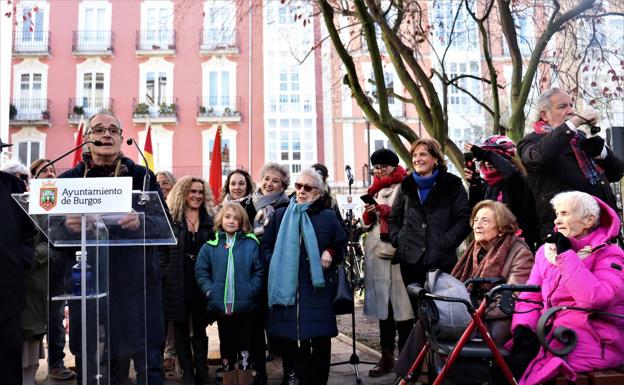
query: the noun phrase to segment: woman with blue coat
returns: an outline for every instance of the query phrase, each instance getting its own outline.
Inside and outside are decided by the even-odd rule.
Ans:
[[[295,185],[296,195],[292,198],[288,207],[276,210],[275,216],[264,233],[262,247],[263,256],[269,265],[268,287],[269,309],[268,330],[270,335],[281,340],[285,356],[294,357],[296,373],[301,385],[312,384],[326,384],[328,380],[331,350],[331,338],[337,335],[336,317],[332,309],[332,303],[335,291],[334,284],[330,278],[335,270],[336,265],[342,261],[346,244],[346,234],[334,211],[326,207],[323,201],[318,199],[323,194],[323,183],[317,172],[312,169],[306,169],[301,172]]]

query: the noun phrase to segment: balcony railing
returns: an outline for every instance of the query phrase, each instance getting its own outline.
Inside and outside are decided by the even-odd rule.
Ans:
[[[207,96],[202,98],[197,98],[197,115],[198,121],[203,121],[207,122],[216,121],[241,121],[240,104],[241,104],[239,96]]]
[[[87,119],[96,113],[102,110],[106,110],[113,111],[113,98],[88,98],[70,98],[68,104],[68,120],[71,124],[79,121],[82,114]]]
[[[50,100],[42,98],[38,99],[32,98],[34,99],[13,99],[10,106],[9,117],[10,123],[42,122],[44,123],[49,121],[50,117]]]
[[[176,49],[176,34],[174,30],[158,29],[160,30],[138,30],[136,36],[136,47],[137,53],[144,54],[167,54],[174,53]]]
[[[133,98],[133,118],[135,122],[149,119],[155,122],[171,123],[177,121],[177,111],[178,107],[177,102],[177,98],[173,97],[161,98],[153,101],[146,98]]]
[[[114,35],[112,31],[88,30],[82,30],[78,31],[73,31],[73,35],[72,50],[74,54],[83,55],[111,55],[113,52],[113,41]]]
[[[200,31],[200,52],[203,54],[238,54],[240,51],[239,35],[237,30],[227,30],[220,28],[210,28]]]
[[[50,31],[35,31],[33,32],[15,31],[15,38],[13,42],[13,54],[20,56],[50,56]]]

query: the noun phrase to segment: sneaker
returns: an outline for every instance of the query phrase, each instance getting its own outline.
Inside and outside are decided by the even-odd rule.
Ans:
[[[76,377],[76,373],[63,365],[63,366],[53,368],[49,370],[49,374],[48,375],[50,379],[59,380],[70,380],[75,378]]]

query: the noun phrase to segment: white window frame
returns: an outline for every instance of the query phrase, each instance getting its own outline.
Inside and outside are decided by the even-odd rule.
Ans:
[[[202,63],[202,103],[206,108],[213,107],[218,115],[222,114],[224,109],[228,106],[233,112],[242,107],[237,104],[237,97],[236,92],[237,80],[236,76],[237,72],[237,63],[229,60],[223,57],[216,57]],[[217,80],[218,84],[216,97],[217,101],[214,105],[210,105],[213,95],[210,94],[210,83],[209,74],[214,71],[218,73]],[[221,95],[222,86],[220,72],[229,72],[228,95]]]
[[[369,82],[369,79],[375,80],[371,62],[362,62],[362,74],[366,77],[363,79],[364,83],[364,89],[366,94],[373,99],[373,106],[379,113],[379,104],[373,96],[377,86]],[[392,84],[392,88],[394,92],[400,95],[401,94],[402,86],[394,68],[392,64],[386,64],[383,70],[387,89],[388,87],[388,80],[391,80]],[[394,116],[404,116],[403,107],[404,109],[403,103],[397,98],[389,95],[388,102],[388,106],[390,113]]]
[[[77,45],[79,50],[82,43],[84,45],[84,50],[106,50],[110,47],[112,10],[112,3],[104,0],[83,0],[79,5],[79,11],[78,30],[85,35],[79,35]],[[86,11],[89,9],[98,9],[105,9],[104,24],[100,29],[94,29],[90,26],[86,25]]]
[[[40,131],[33,127],[24,127],[11,136],[11,143],[13,143],[12,152],[13,158],[21,161],[20,156],[20,144],[25,143],[30,143],[35,142],[39,143],[39,154],[35,156],[31,153],[31,145],[29,144],[26,157],[27,161],[26,163],[27,167],[35,160],[46,157],[46,140],[47,134]]]
[[[109,104],[110,96],[110,82],[111,64],[103,62],[100,58],[94,58],[92,59],[88,59],[76,66],[76,105],[82,106],[85,110],[85,115],[91,115],[102,109],[106,109],[110,108]],[[87,73],[99,73],[97,72],[104,73],[104,78],[103,99],[99,104],[97,100],[90,100],[90,105],[83,105],[84,97],[92,98],[84,95],[84,75]]]
[[[459,9],[460,14],[458,16],[452,33],[460,36],[455,36],[449,47],[450,50],[464,50],[466,51],[478,49],[479,45],[477,24],[468,13],[463,4]],[[453,0],[437,0],[430,2],[431,6],[429,10],[429,14],[431,19],[431,23],[438,23],[437,14],[434,6],[439,6],[441,11],[444,12],[444,27],[442,28],[437,25],[433,38],[433,44],[438,48],[446,47],[450,43],[447,41],[451,38],[451,33],[447,31],[447,23],[449,30],[458,10],[458,4]],[[442,41],[439,40],[442,34]]]
[[[36,23],[34,23],[35,27],[30,40],[24,42],[22,33],[16,33],[15,40],[15,47],[19,52],[30,51],[34,51],[38,52],[43,50],[47,50],[48,46],[47,32],[49,31],[49,13],[50,9],[48,1],[25,0],[18,3],[17,7],[16,18],[17,25],[15,30],[23,33],[24,23],[31,24],[31,20],[28,16],[23,14],[24,8],[30,7],[32,10],[36,5],[39,9],[38,14],[43,14],[43,21],[42,30],[38,31],[36,28]],[[36,41],[35,36],[38,32],[42,34],[42,38],[41,41]],[[36,17],[34,11],[30,11],[32,16]],[[24,16],[26,16],[26,20],[24,20]]]
[[[173,169],[173,141],[174,131],[165,129],[162,125],[156,124],[151,124],[151,135],[154,166],[155,170],[151,170],[155,172],[163,170],[172,171]],[[138,140],[141,145],[141,148],[144,149],[147,135],[147,130],[146,128],[138,132]],[[142,158],[138,158],[138,163],[141,163]]]
[[[236,2],[225,0],[206,0],[204,4],[203,35],[202,48],[225,47],[230,47],[236,44],[236,27],[237,17]],[[210,22],[210,16],[216,12],[217,14],[222,13],[220,18],[221,24],[216,26]]]
[[[217,129],[220,125],[222,130],[221,133],[222,147],[225,142],[229,143],[230,149],[229,169],[234,171],[237,167],[237,131],[228,127],[226,124],[218,123],[220,124],[214,124],[208,129],[201,131],[202,141],[202,152],[203,178],[208,181],[211,160],[210,157]],[[226,175],[222,175],[222,180],[220,183],[221,186]]]
[[[48,110],[47,99],[48,65],[40,62],[38,59],[25,59],[20,63],[13,66],[13,99],[21,100],[21,106],[16,106],[18,110],[18,117],[20,114],[20,109],[29,111],[28,114],[33,116],[29,117],[29,119],[39,119],[40,115],[43,110]],[[41,73],[41,94],[40,96],[41,102],[37,102],[31,98],[22,98],[21,93],[21,78],[22,74],[29,74],[31,75],[35,73]]]
[[[174,103],[173,88],[174,63],[168,61],[161,57],[153,57],[148,60],[140,64],[139,65],[140,74],[139,79],[139,101],[147,103],[147,86],[146,82],[148,73],[153,71],[156,75],[164,71],[167,75],[166,92],[166,98],[171,100],[170,103]],[[150,111],[154,114],[158,112],[158,103],[155,99],[153,105],[150,105]],[[155,87],[159,86],[155,82]],[[155,81],[157,82],[157,77]]]
[[[174,5],[172,0],[144,0],[141,4],[141,47],[150,47],[155,44],[163,49],[168,49],[174,42],[174,28],[173,24],[174,18]],[[160,24],[160,19],[157,26],[151,25],[148,17],[150,9],[166,9],[165,11],[167,19],[164,28]]]

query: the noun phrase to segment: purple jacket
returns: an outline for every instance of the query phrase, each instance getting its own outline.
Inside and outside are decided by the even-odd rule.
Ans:
[[[557,265],[551,264],[545,257],[545,244],[538,250],[533,268],[527,284],[541,285],[542,289],[540,293],[522,293],[521,298],[542,302],[545,308],[556,306],[576,306],[624,314],[624,252],[615,244],[607,243],[619,234],[620,220],[612,209],[599,199],[595,198],[601,208],[600,221],[598,228],[580,240],[570,239],[574,248],[557,256]],[[570,310],[557,312],[554,327],[564,325],[574,330],[578,336],[578,343],[574,350],[564,359],[554,356],[542,348],[536,357],[529,365],[521,380],[519,385],[531,385],[541,383],[562,374],[572,381],[576,379],[576,372],[581,372],[616,367],[624,363],[624,320],[594,316],[590,313]],[[536,305],[518,301],[512,324],[512,331],[520,324],[535,330],[541,312],[528,310],[534,309]],[[594,251],[582,261],[577,255],[577,251],[589,245]]]

